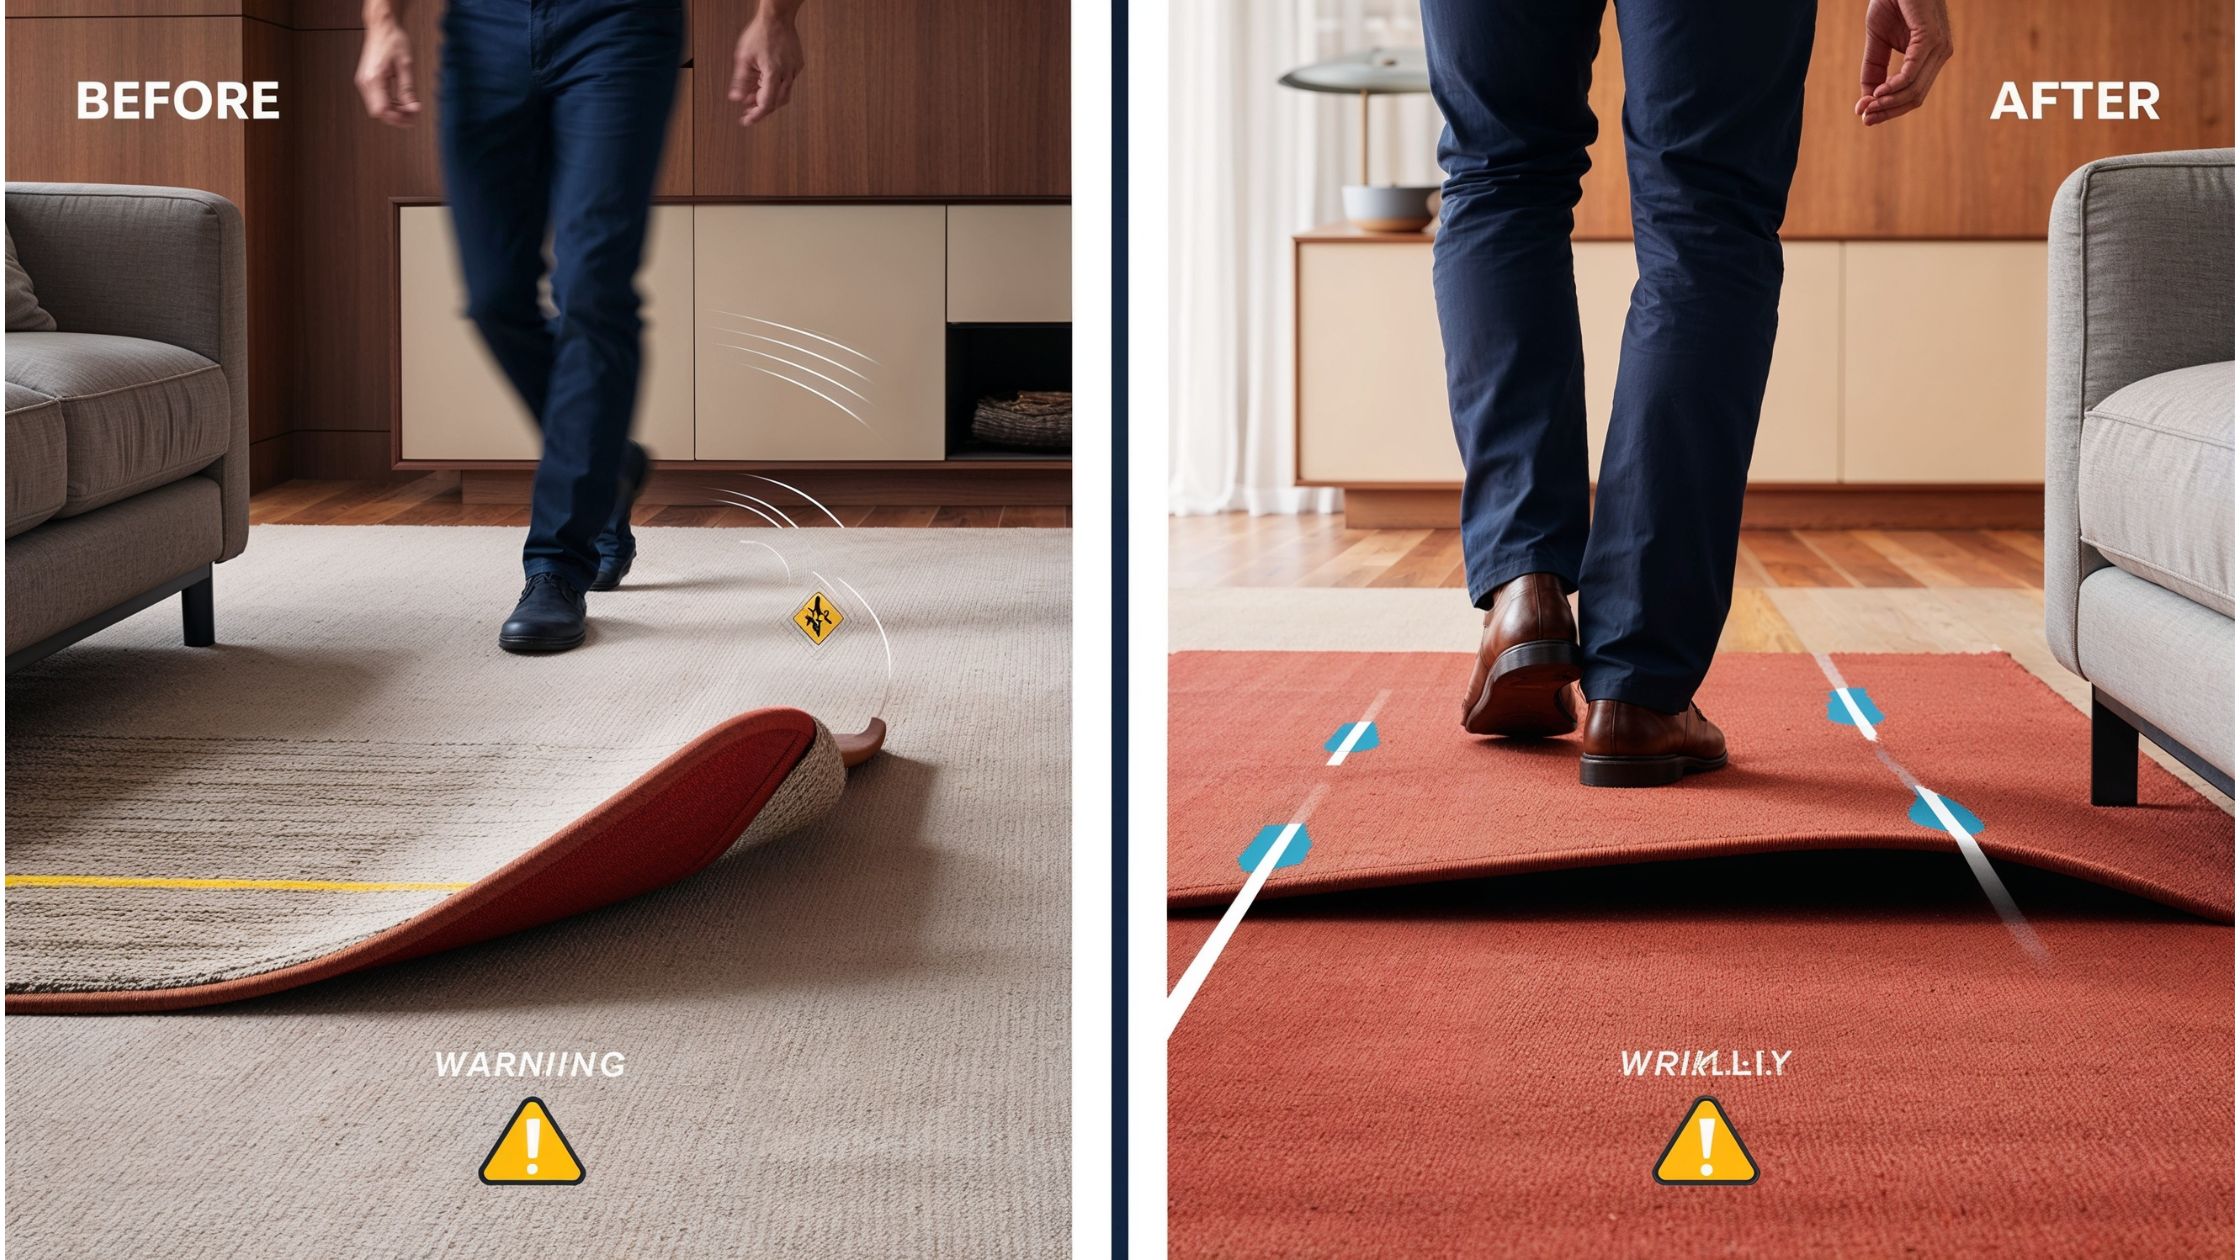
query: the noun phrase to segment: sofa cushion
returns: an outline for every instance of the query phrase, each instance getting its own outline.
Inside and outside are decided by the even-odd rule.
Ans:
[[[57,519],[6,542],[5,647],[12,654],[100,614],[133,597],[218,560],[223,548],[223,504],[216,479],[189,476],[99,511],[68,519]]]
[[[6,537],[12,537],[54,516],[64,503],[66,484],[66,452],[61,409],[57,400],[10,382],[6,387],[5,476]]]
[[[2230,617],[2234,614],[2234,507],[2235,365],[2230,361],[2185,368],[2152,376],[2115,391],[2084,416],[2078,475],[2080,537],[2123,570]]]
[[[68,459],[67,494],[59,516],[70,517],[197,472],[226,451],[232,422],[230,388],[221,368],[210,359],[176,346],[138,338],[82,333],[7,333],[6,381],[60,400]]]
[[[5,235],[5,326],[7,331],[54,331],[57,326],[51,314],[41,306],[36,296],[31,279],[17,258],[11,231]]]

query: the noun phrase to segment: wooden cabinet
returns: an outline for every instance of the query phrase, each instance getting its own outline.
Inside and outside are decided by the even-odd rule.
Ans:
[[[1302,484],[1418,489],[1459,484],[1462,472],[1450,423],[1442,348],[1431,284],[1431,237],[1383,236],[1334,229],[1301,235],[1297,243],[1299,480]],[[1787,245],[1787,270],[1778,336],[1751,476],[1756,483],[1837,482],[1843,475],[1839,453],[1842,246],[1830,242]],[[1584,345],[1590,469],[1598,467],[1615,384],[1622,328],[1637,274],[1630,242],[1579,242],[1573,249]]]
[[[967,354],[954,381],[950,324],[1064,324],[1070,321],[1069,210],[1062,205],[660,204],[655,207],[638,288],[644,300],[645,352],[636,434],[662,462],[863,464],[945,462],[956,392],[970,393],[988,366]],[[463,314],[465,297],[445,206],[396,207],[398,451],[403,461],[428,465],[529,464],[539,456],[535,427]]]
[[[403,459],[441,461],[536,460],[539,450],[535,425],[463,314],[465,297],[446,207],[409,205],[398,210],[398,280],[401,452]],[[655,206],[638,285],[643,301],[644,353],[635,436],[659,459],[691,459],[694,447],[693,302],[693,209],[687,205]]]
[[[2009,497],[1992,506],[2011,513],[2012,492],[1988,487],[2034,487],[2043,476],[2045,248],[2041,242],[1790,242],[1784,245],[1786,268],[1778,334],[1749,478],[1761,495],[1844,487],[1898,489],[1949,486]],[[1347,487],[1349,516],[1384,525],[1451,526],[1462,471],[1449,421],[1442,348],[1431,284],[1431,237],[1376,235],[1332,227],[1296,237],[1299,483]],[[1591,470],[1599,466],[1617,371],[1624,320],[1637,274],[1630,242],[1574,242],[1583,341]]]
[[[946,208],[939,205],[704,205],[696,208],[694,238],[697,341],[695,456],[700,459],[786,461],[941,460],[945,453],[944,421]]]

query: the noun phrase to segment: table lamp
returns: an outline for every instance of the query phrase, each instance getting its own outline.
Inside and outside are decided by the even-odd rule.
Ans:
[[[1375,185],[1370,183],[1370,104],[1372,96],[1429,92],[1429,81],[1423,48],[1372,48],[1290,70],[1278,80],[1284,86],[1305,91],[1359,95],[1362,133],[1360,183],[1341,188],[1342,201],[1347,221],[1366,231],[1403,233],[1423,230],[1435,216],[1430,204],[1437,185]]]

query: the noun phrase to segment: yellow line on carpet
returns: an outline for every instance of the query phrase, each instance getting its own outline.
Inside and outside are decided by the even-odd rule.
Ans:
[[[51,887],[323,891],[345,892],[452,891],[470,887],[468,882],[394,881],[341,881],[285,879],[242,879],[76,875],[10,875],[5,878],[6,887]]]

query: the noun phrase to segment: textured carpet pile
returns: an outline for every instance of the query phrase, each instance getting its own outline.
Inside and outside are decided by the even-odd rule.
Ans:
[[[1472,739],[1456,725],[1469,657],[1455,653],[1220,651],[1171,658],[1169,985],[1181,975],[1246,875],[1239,856],[1264,828],[1306,815],[1305,860],[1275,871],[1169,1040],[1170,1242],[1175,1255],[1695,1255],[2231,1255],[2233,1244],[2232,820],[2145,761],[2139,809],[2086,805],[2087,719],[2003,656],[1836,656],[1836,667],[1880,712],[1877,744],[1827,714],[1831,684],[1810,656],[1722,656],[1700,700],[1733,741],[1732,769],[1656,792],[1589,791],[1576,785],[1576,739],[1521,745]],[[1761,1171],[1749,1187],[1659,1185],[1651,1174],[1694,1098],[1717,1096]],[[2036,957],[1999,920],[1950,836],[1908,819],[1913,793],[1891,763],[1966,810],[2043,953]],[[1784,1050],[1782,1074],[1655,1076],[1626,1071],[1627,1055],[1665,1050],[1753,1067]],[[1378,740],[1330,767],[1329,740],[1374,709]]]
[[[9,871],[63,869],[20,839],[19,811],[52,833],[137,819],[129,845],[153,874],[457,881],[475,877],[492,844],[551,836],[714,728],[754,710],[798,711],[845,732],[882,713],[892,728],[884,754],[850,773],[844,795],[794,834],[733,848],[688,879],[553,924],[209,1011],[99,1017],[12,1015],[7,1028],[8,1241],[32,1254],[209,1256],[587,1254],[1056,1254],[1067,1236],[1069,545],[1066,531],[645,530],[629,588],[594,596],[591,645],[558,658],[509,657],[494,633],[518,587],[518,530],[258,527],[244,556],[217,570],[218,649],[178,648],[176,608],[158,607],[9,681]],[[107,937],[138,935],[165,962],[248,921],[280,925],[278,962],[297,933],[361,933],[412,909],[376,893],[211,892],[99,926]],[[476,1171],[521,1098],[540,1096],[588,1171],[576,1187],[488,1188]],[[439,1054],[622,1054],[618,1076],[439,1076]],[[788,619],[813,588],[839,601],[849,621],[817,648]],[[11,888],[9,975],[56,940],[19,956],[18,934],[48,921],[22,895],[96,890]],[[715,767],[722,795],[746,799],[742,768]],[[781,743],[815,738],[815,726],[786,718]],[[102,740],[137,740],[128,757],[87,751]]]

